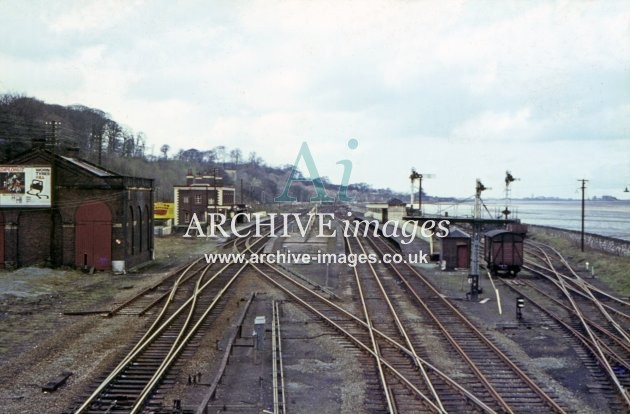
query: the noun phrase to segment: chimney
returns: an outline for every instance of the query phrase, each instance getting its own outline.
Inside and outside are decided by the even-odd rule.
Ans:
[[[80,151],[78,146],[74,145],[72,146],[67,146],[65,150],[65,154],[66,153],[68,157],[74,158],[78,158],[79,157],[79,153]]]

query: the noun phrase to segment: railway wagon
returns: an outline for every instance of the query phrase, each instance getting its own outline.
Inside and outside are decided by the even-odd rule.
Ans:
[[[486,232],[484,235],[484,258],[492,275],[516,276],[523,264],[523,243],[525,236],[524,234],[506,230],[499,229]]]

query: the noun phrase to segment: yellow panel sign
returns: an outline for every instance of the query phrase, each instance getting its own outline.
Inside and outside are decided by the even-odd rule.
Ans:
[[[174,203],[155,202],[154,205],[154,219],[170,219],[174,218]]]

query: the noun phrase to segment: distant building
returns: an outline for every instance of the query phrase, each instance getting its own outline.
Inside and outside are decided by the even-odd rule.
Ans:
[[[374,218],[384,223],[388,221],[388,220],[401,221],[405,215],[406,211],[404,202],[396,198],[392,198],[386,203],[377,203],[367,204],[364,216],[367,218]]]
[[[11,160],[9,164],[0,166],[0,266],[11,268],[39,264],[121,271],[152,259],[153,253],[153,180],[149,179],[123,176],[72,156],[61,156],[41,148],[36,148]]]
[[[166,236],[171,234],[173,225],[174,215],[174,203],[158,202],[154,202],[154,236]]]
[[[208,214],[215,213],[222,213],[229,217],[235,202],[235,189],[232,187],[227,187],[223,186],[222,177],[214,173],[208,172],[198,175],[194,175],[190,170],[186,177],[186,185],[174,186],[174,198],[175,212],[174,216],[175,226],[189,226],[194,213],[202,224],[208,223]]]

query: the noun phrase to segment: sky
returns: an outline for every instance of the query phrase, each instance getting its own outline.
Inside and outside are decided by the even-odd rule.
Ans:
[[[81,104],[103,110],[119,123],[147,135],[148,151],[158,155],[163,143],[171,146],[171,155],[180,149],[240,148],[246,156],[252,151],[271,165],[294,164],[303,141],[307,143],[319,174],[339,184],[344,171],[338,160],[351,160],[350,182],[366,182],[376,187],[408,192],[410,168],[433,177],[423,180],[423,188],[429,195],[467,197],[474,194],[476,177],[490,188],[483,197],[502,197],[506,169],[520,180],[512,184],[512,197],[545,196],[580,198],[578,179],[589,179],[587,195],[630,198],[622,189],[630,185],[630,1],[477,1],[341,1],[272,0],[256,1],[70,1],[0,0],[0,93],[19,93],[61,105]],[[359,144],[354,150],[347,144],[353,139]]]

